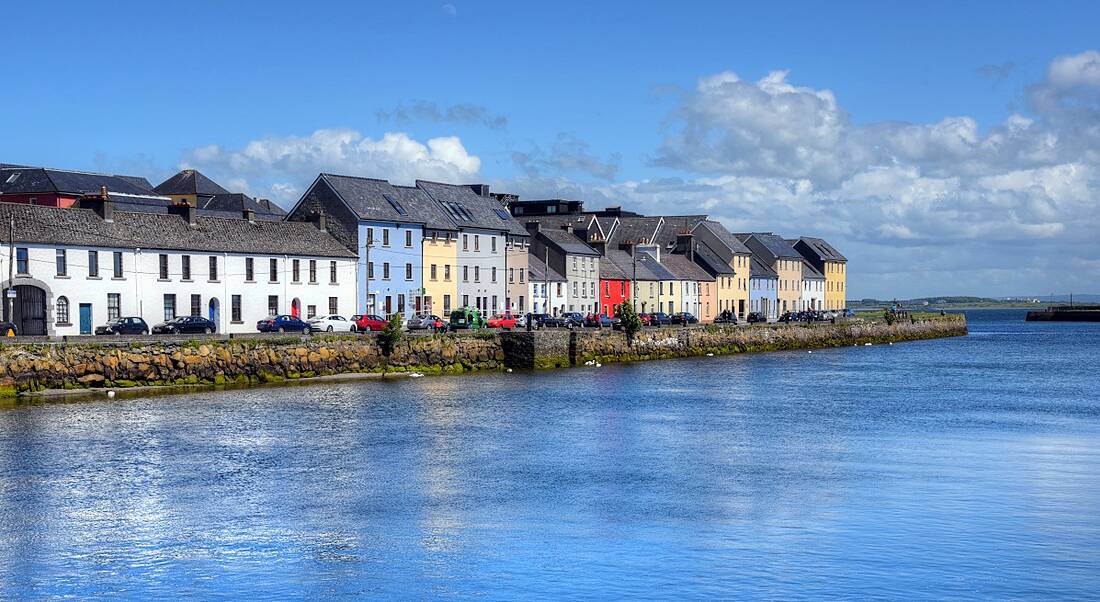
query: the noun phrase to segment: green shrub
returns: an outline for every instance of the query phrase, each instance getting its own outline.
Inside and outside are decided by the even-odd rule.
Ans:
[[[622,303],[616,307],[616,314],[619,318],[621,327],[625,334],[629,344],[633,344],[635,336],[642,328],[642,323],[631,303]]]
[[[377,340],[383,354],[387,357],[391,355],[397,344],[402,338],[403,334],[401,328],[401,315],[397,313],[392,315],[387,324],[379,334]]]

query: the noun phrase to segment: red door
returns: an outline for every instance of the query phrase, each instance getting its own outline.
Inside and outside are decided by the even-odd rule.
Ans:
[[[296,318],[300,318],[300,303],[299,299],[295,298],[292,302],[291,307],[291,313],[292,317]]]

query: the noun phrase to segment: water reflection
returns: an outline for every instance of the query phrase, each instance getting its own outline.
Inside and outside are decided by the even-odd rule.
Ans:
[[[1100,411],[1094,395],[1100,376],[1080,369],[1080,359],[1100,352],[1095,325],[1035,325],[1002,314],[976,317],[973,337],[902,345],[670,361],[532,374],[504,374],[220,392],[74,404],[21,406],[0,414],[0,597],[446,597],[528,598],[587,597],[1089,597],[1098,585],[1100,528]]]

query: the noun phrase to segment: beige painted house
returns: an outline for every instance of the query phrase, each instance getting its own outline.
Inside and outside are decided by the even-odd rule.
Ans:
[[[822,238],[808,237],[804,236],[795,241],[794,248],[816,269],[825,276],[825,298],[824,302],[826,310],[841,310],[846,309],[846,258],[833,246]]]

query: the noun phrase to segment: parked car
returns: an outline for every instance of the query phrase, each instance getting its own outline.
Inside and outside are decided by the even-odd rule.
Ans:
[[[538,329],[548,326],[545,323],[546,319],[551,318],[550,314],[540,313],[529,313],[525,315],[525,320],[531,323],[532,329]]]
[[[620,320],[603,314],[589,313],[585,318],[583,326],[588,327],[594,327],[598,328],[605,327],[614,327]]]
[[[510,313],[494,314],[487,322],[488,327],[493,328],[512,329],[516,327],[518,320]]]
[[[761,312],[751,312],[746,316],[746,321],[751,324],[754,323],[766,323],[767,319],[765,315]]]
[[[120,335],[124,334],[133,335],[147,335],[151,331],[142,317],[121,317],[104,324],[106,325],[96,327],[94,331],[96,335]]]
[[[578,312],[565,312],[561,316],[567,328],[580,327],[584,327],[585,315]]]
[[[451,313],[449,321],[449,328],[453,330],[463,329],[485,328],[486,322],[477,310],[468,308],[460,308]]]
[[[372,314],[359,315],[354,322],[357,331],[361,332],[376,331],[382,331],[387,325],[389,321],[380,316]]]
[[[698,319],[694,315],[689,312],[677,312],[670,315],[670,320],[671,324],[682,325],[698,323]]]
[[[311,330],[310,324],[298,318],[288,315],[276,315],[257,321],[257,330],[261,332],[298,332],[305,333]]]
[[[0,336],[14,336],[18,335],[18,328],[13,322],[0,320]]]
[[[153,334],[210,334],[216,332],[216,324],[210,320],[199,316],[179,316],[153,326],[152,331]]]
[[[438,316],[427,314],[417,314],[407,320],[406,327],[407,330],[423,330],[432,329],[435,327],[435,323],[440,319]]]
[[[651,321],[650,314],[646,313],[639,313],[638,317],[642,325],[646,326],[650,325]]]
[[[341,315],[333,314],[328,315],[311,317],[307,322],[311,332],[354,332],[355,328],[354,323]]]
[[[738,323],[736,315],[732,311],[728,310],[724,310],[715,318],[714,323],[717,324],[736,324]]]
[[[657,312],[649,314],[649,321],[650,325],[659,327],[672,324],[671,317],[669,314],[662,312]]]

